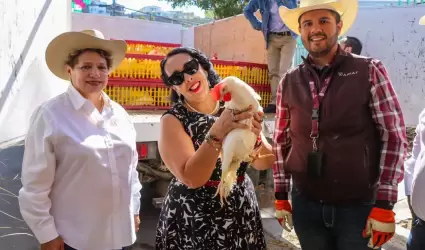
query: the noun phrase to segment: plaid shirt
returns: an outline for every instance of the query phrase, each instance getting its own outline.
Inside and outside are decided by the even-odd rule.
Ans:
[[[369,67],[369,80],[371,84],[371,100],[369,105],[372,116],[380,133],[382,144],[380,164],[381,174],[379,179],[380,183],[377,195],[377,200],[381,200],[397,202],[398,184],[402,181],[404,174],[404,169],[403,165],[405,156],[407,151],[407,141],[404,121],[396,94],[393,88],[387,71],[381,61],[377,60],[371,60]],[[291,139],[289,133],[290,125],[290,113],[287,106],[282,98],[282,87],[284,80],[283,78],[277,89],[277,105],[275,129],[273,140],[273,149],[276,156],[276,161],[273,166],[275,192],[279,193],[281,192],[286,193],[290,191],[290,181],[291,177],[290,173],[285,173],[284,168],[284,163],[291,146]]]

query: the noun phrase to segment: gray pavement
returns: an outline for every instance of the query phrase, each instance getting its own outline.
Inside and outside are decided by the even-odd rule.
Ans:
[[[17,197],[19,190],[22,186],[20,176],[24,147],[22,142],[6,147],[0,147],[0,250],[38,250],[39,246],[37,241],[31,231],[23,220],[19,210],[19,206]],[[149,192],[143,193],[146,200],[142,200],[141,218],[142,222],[138,236],[138,241],[129,249],[136,250],[153,250],[154,248],[156,223],[159,215],[159,210],[154,208],[147,200],[149,197]],[[149,191],[146,187],[145,191]]]
[[[20,175],[23,153],[23,145],[21,143],[4,148],[0,148],[0,250],[7,250],[11,249],[24,250],[34,250],[39,249],[37,242],[32,233],[28,228],[26,224],[22,219],[19,209],[18,199],[17,198],[18,192],[21,187]]]

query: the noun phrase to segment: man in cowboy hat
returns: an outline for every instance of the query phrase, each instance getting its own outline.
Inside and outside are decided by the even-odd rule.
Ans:
[[[352,36],[345,36],[340,42],[341,49],[345,50],[344,51],[358,55],[360,55],[362,50],[362,45],[361,41],[357,38]]]
[[[422,195],[425,191],[425,158],[423,157],[425,154],[425,147],[423,146],[425,142],[425,108],[419,116],[419,123],[416,128],[416,135],[414,139],[412,153],[411,157],[405,162],[405,192],[408,198],[409,206],[411,210],[413,219],[412,228],[407,243],[407,250],[416,250],[425,249],[425,200]],[[425,25],[425,15],[419,21],[419,25]]]
[[[127,44],[122,40],[107,40],[99,30],[85,30],[80,32],[66,32],[59,35],[50,42],[46,50],[46,63],[51,72],[58,77],[70,82],[67,91],[58,96],[47,101],[37,108],[32,117],[30,127],[26,137],[22,169],[22,182],[23,186],[19,192],[19,202],[21,214],[39,242],[41,250],[73,250],[78,249],[103,250],[118,249],[134,244],[139,225],[140,195],[141,186],[136,168],[138,161],[136,146],[136,133],[127,113],[120,105],[109,98],[103,90],[108,82],[108,74],[119,66],[126,54]]]
[[[381,61],[371,58],[362,57],[343,51],[338,44],[338,37],[346,32],[353,23],[356,17],[358,6],[357,0],[336,1],[326,0],[302,0],[300,8],[291,10],[280,7],[281,17],[289,28],[300,35],[303,43],[309,54],[299,66],[287,72],[278,86],[276,127],[274,135],[274,148],[277,159],[274,166],[276,206],[276,216],[281,224],[290,231],[292,221],[303,250],[359,250],[372,248],[378,249],[393,236],[395,229],[393,207],[397,200],[397,188],[403,177],[403,165],[407,144],[404,121],[398,100],[387,71]],[[292,176],[292,206],[287,199]]]
[[[276,93],[278,84],[282,76],[291,66],[296,47],[296,40],[298,36],[285,25],[281,19],[278,10],[280,6],[284,6],[290,9],[296,8],[297,4],[296,0],[250,0],[244,10],[244,14],[254,29],[262,32],[266,42],[267,55],[269,75],[270,75],[271,95],[271,99],[269,104],[264,110],[265,113],[276,113]],[[257,10],[260,10],[261,16],[261,21],[257,19],[254,14]]]

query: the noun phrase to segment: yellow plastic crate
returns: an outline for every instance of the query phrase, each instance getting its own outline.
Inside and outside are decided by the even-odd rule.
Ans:
[[[146,109],[144,110],[166,109],[170,107],[171,103],[169,98],[171,94],[171,89],[167,87],[159,81],[153,82],[142,81],[140,82],[133,81],[111,80],[105,89],[105,91],[111,99],[122,105],[125,109]],[[264,107],[269,103],[271,95],[268,86],[253,86],[262,98],[260,104]]]
[[[152,55],[160,55],[165,56],[168,52],[177,47],[179,47],[182,45],[178,44],[172,44],[162,43],[148,42],[142,41],[126,40],[127,44],[127,53],[131,54]]]
[[[168,109],[171,103],[169,98],[171,94],[171,89],[166,87],[161,83],[138,82],[124,81],[115,81],[111,80],[105,89],[105,93],[113,100],[120,104],[127,109]]]
[[[130,54],[123,61],[110,75],[111,78],[128,79],[148,79],[155,80],[160,79],[161,72],[160,71],[160,61],[164,58],[160,56],[138,55]],[[269,81],[267,65],[259,64],[236,62],[232,62],[217,60],[212,60],[215,69],[222,78],[229,76],[236,76],[248,83],[254,86],[264,86],[269,85]]]
[[[113,78],[130,79],[160,79],[161,72],[160,69],[160,59],[156,57],[150,57],[146,58],[140,57],[130,57],[124,59],[120,65],[109,75]]]

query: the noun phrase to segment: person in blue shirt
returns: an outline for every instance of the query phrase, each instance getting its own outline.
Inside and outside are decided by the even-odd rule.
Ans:
[[[278,84],[283,75],[291,66],[296,47],[296,41],[297,35],[286,27],[279,14],[279,7],[282,6],[292,9],[297,7],[297,0],[251,0],[244,9],[244,14],[247,19],[255,30],[262,31],[266,43],[268,66],[270,79],[271,91],[272,96],[269,105],[264,109],[264,113],[276,113],[276,93]],[[261,21],[253,14],[258,10],[260,10],[261,16]]]

